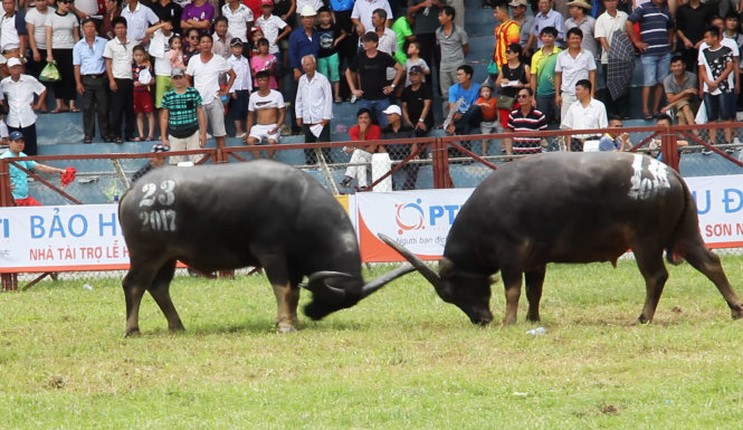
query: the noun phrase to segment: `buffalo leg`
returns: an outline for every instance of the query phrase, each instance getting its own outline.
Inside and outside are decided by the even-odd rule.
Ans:
[[[634,252],[639,269],[646,282],[646,298],[642,312],[638,319],[640,323],[648,323],[652,321],[655,312],[668,277],[668,273],[663,262],[662,250],[651,250],[635,249]]]
[[[278,284],[272,283],[273,290],[277,301],[277,314],[276,325],[278,333],[288,333],[296,331],[295,326],[297,322],[297,309],[299,298],[299,292],[298,288],[293,288],[289,283],[283,284]]]
[[[266,255],[260,262],[264,268],[275,295],[277,303],[277,315],[276,322],[277,332],[282,333],[287,333],[296,331],[295,325],[297,320],[297,314],[296,314],[299,298],[299,292],[297,287],[293,288],[289,279],[287,266],[285,260],[285,256],[280,253],[262,250],[252,250],[256,255]]]
[[[151,262],[139,263],[132,260],[130,269],[122,282],[122,286],[124,291],[126,307],[126,319],[125,336],[131,336],[139,334],[138,317],[141,300],[147,288],[152,282],[156,275],[157,266]]]
[[[525,282],[526,294],[529,306],[526,320],[536,322],[540,320],[539,310],[546,270],[546,266],[542,265],[536,270],[525,273]]]
[[[688,247],[692,250],[682,256],[688,261],[690,265],[706,276],[709,280],[713,282],[724,298],[731,309],[732,316],[735,320],[743,317],[743,305],[731,287],[722,267],[719,257],[715,254],[705,248],[702,243],[698,246]]]
[[[184,331],[185,329],[179,316],[173,304],[169,291],[169,287],[174,275],[176,261],[172,260],[167,262],[163,265],[149,288],[147,289],[165,316],[168,322],[168,327],[170,331]]]
[[[519,299],[520,299],[522,279],[522,272],[508,269],[502,269],[502,277],[504,284],[506,303],[506,312],[504,316],[503,323],[505,325],[511,325],[517,323],[517,315]]]

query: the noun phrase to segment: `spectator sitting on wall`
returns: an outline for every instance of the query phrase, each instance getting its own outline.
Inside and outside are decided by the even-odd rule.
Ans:
[[[350,164],[346,170],[344,178],[340,183],[341,187],[348,188],[355,178],[359,190],[366,190],[368,186],[368,181],[367,168],[371,161],[373,153],[377,152],[378,144],[374,143],[357,147],[343,147],[344,152],[351,154]],[[378,141],[381,137],[381,130],[379,126],[372,123],[372,111],[368,108],[360,108],[357,113],[357,124],[349,129],[349,136],[351,141]]]
[[[169,151],[168,147],[160,143],[156,143],[151,150],[152,155],[145,165],[135,172],[132,177],[131,182],[133,184],[139,179],[147,173],[153,169],[161,167],[166,164],[167,154],[163,154]]]
[[[468,135],[474,127],[479,130],[482,115],[480,107],[475,104],[480,92],[480,84],[472,82],[472,78],[474,72],[472,67],[466,64],[458,67],[456,76],[458,82],[450,87],[448,91],[449,99],[449,111],[455,111],[447,127],[446,131],[451,134],[464,135]]]
[[[383,112],[387,115],[388,125],[381,130],[382,140],[394,140],[415,138],[416,136],[413,127],[402,122],[402,113],[401,108],[397,105],[391,105]],[[402,166],[401,170],[406,173],[406,179],[401,185],[393,175],[392,180],[394,190],[410,190],[415,188],[415,184],[417,180],[418,164],[407,163]],[[418,149],[417,144],[393,144],[391,145],[385,145],[385,149],[389,154],[391,160],[401,161],[406,159],[411,153],[415,154]],[[413,158],[418,159],[418,154]]]
[[[39,206],[42,204],[29,195],[28,182],[28,173],[11,164],[9,168],[12,196],[16,206]],[[10,132],[9,139],[9,149],[3,153],[0,158],[14,158],[18,157],[22,158],[27,156],[23,151],[25,144],[24,134],[18,131]],[[61,174],[66,173],[64,169],[53,167],[30,160],[23,160],[16,162],[21,166],[28,170],[46,173],[56,173]]]

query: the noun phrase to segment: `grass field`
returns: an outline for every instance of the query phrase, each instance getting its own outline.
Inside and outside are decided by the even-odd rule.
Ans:
[[[314,323],[302,317],[301,331],[286,336],[273,333],[275,300],[263,276],[240,277],[233,281],[178,278],[170,289],[188,332],[174,335],[167,332],[165,318],[147,295],[140,316],[141,337],[124,340],[124,298],[118,279],[45,282],[25,292],[0,294],[0,428],[141,429],[291,429],[564,429],[587,428],[654,429],[731,429],[743,426],[743,382],[742,321],[731,321],[728,307],[713,285],[687,265],[670,268],[671,276],[652,325],[635,325],[644,299],[644,284],[632,261],[621,261],[616,271],[609,264],[549,267],[542,307],[544,337],[524,333],[536,325],[524,322],[526,304],[523,296],[517,326],[477,328],[456,307],[443,303],[419,275],[407,275],[356,306]],[[738,294],[743,294],[743,257],[725,256],[725,268]],[[498,320],[505,310],[501,282],[494,285],[493,310]],[[86,281],[94,290],[81,288]]]

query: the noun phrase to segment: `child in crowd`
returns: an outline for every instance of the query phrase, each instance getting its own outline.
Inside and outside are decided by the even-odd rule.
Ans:
[[[228,62],[231,66],[236,76],[231,91],[231,97],[229,109],[229,116],[233,119],[235,128],[235,137],[244,139],[245,135],[243,124],[247,117],[250,92],[252,87],[251,70],[247,59],[242,55],[243,51],[243,42],[238,38],[233,38],[230,43],[230,47],[232,55],[228,58]]]
[[[261,0],[261,16],[256,19],[255,24],[256,26],[261,28],[264,36],[269,41],[269,53],[276,55],[279,54],[279,48],[278,43],[289,35],[291,28],[279,17],[272,14],[274,5],[272,0]]]
[[[176,34],[169,39],[169,44],[170,50],[168,56],[170,63],[171,69],[175,67],[186,68],[184,60],[183,42],[181,36]]]
[[[481,130],[481,134],[490,134],[498,132],[498,110],[496,104],[496,98],[492,97],[493,89],[491,82],[485,82],[480,89],[480,95],[474,104],[480,107],[482,117],[480,125]],[[488,140],[482,140],[482,155],[487,155]]]
[[[430,75],[431,72],[425,60],[420,57],[421,46],[419,42],[414,41],[409,43],[407,51],[407,59],[404,65],[406,73],[406,82],[405,86],[410,86],[410,81],[409,77],[410,69],[414,66],[420,66],[423,70],[423,81],[425,84],[427,80],[426,77]]]
[[[133,48],[132,74],[133,84],[133,98],[134,112],[136,115],[138,133],[138,137],[132,138],[132,141],[137,142],[145,140],[151,142],[154,138],[154,129],[155,125],[154,114],[154,107],[150,88],[153,82],[153,67],[143,45],[138,45]],[[144,132],[144,122],[145,114],[147,117],[149,134],[143,140]]]
[[[262,30],[258,27],[253,27],[250,32],[249,36],[248,45],[248,53],[247,55],[249,59],[258,54],[258,41],[264,37]]]
[[[269,88],[274,90],[278,89],[278,84],[275,75],[277,67],[277,57],[269,52],[269,42],[266,38],[262,38],[257,41],[258,53],[251,58],[250,63],[254,86],[254,88],[257,88],[257,83],[255,77],[258,72],[265,71],[269,73]]]
[[[339,56],[337,50],[337,46],[347,37],[347,33],[334,22],[332,13],[329,8],[324,6],[318,9],[319,25],[315,28],[319,35],[320,47],[317,63],[317,71],[327,77],[331,81],[333,86],[334,100],[337,104],[341,102],[340,91]]]
[[[159,23],[147,29],[146,34],[150,41],[148,52],[151,58],[154,58],[155,82],[155,107],[159,109],[163,94],[172,87],[171,72],[171,44],[170,39],[174,37],[172,22],[168,20]]]

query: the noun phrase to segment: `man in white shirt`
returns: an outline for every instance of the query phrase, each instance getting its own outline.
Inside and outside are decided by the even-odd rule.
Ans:
[[[0,82],[0,98],[4,94],[6,100],[0,104],[7,104],[8,112],[6,120],[9,132],[20,131],[24,135],[26,143],[25,152],[29,156],[37,155],[36,115],[34,111],[45,104],[47,91],[45,86],[32,76],[23,74],[23,68],[20,58],[10,58],[7,63],[10,75]]]
[[[133,93],[132,64],[134,41],[127,37],[127,20],[120,15],[112,20],[115,37],[106,43],[104,54],[106,69],[111,95],[109,104],[111,108],[110,129],[111,136],[116,143],[123,143],[124,139],[129,140],[133,138],[135,125],[135,119],[133,107]],[[122,118],[124,122],[124,134],[121,133]]]
[[[312,55],[306,55],[300,60],[305,74],[300,77],[295,103],[296,123],[304,131],[305,143],[330,142],[330,121],[333,117],[332,107],[333,97],[330,81],[323,75],[316,72],[316,58]],[[305,148],[306,163],[312,165],[317,163],[316,150]],[[331,155],[331,148],[322,148],[322,154],[327,163],[333,163]]]
[[[5,58],[18,57],[23,58],[28,42],[28,34],[25,22],[25,9],[17,11],[15,0],[2,0],[3,14],[0,18],[0,51]],[[26,140],[28,146],[28,137]]]
[[[351,16],[351,19],[356,28],[357,33],[360,38],[369,31],[373,31],[374,27],[372,19],[373,11],[380,8],[386,11],[387,16],[393,16],[391,8],[387,0],[357,0],[354,4]],[[388,26],[391,25],[391,20],[389,20]]]
[[[244,4],[239,1],[241,0],[227,0],[221,9],[222,15],[228,19],[228,31],[230,35],[239,39],[244,42],[248,40],[248,28],[251,28],[255,20],[252,11]]]
[[[207,119],[207,123],[211,128],[218,147],[224,146],[226,134],[224,108],[220,97],[229,95],[229,90],[233,85],[236,76],[230,65],[225,58],[212,53],[213,39],[211,34],[202,34],[199,39],[199,55],[194,55],[189,61],[187,69],[187,76],[201,96]],[[227,74],[227,82],[221,89],[219,81],[222,74]]]
[[[569,108],[567,113],[561,125],[562,129],[580,130],[597,129],[603,129],[608,127],[608,121],[606,109],[603,103],[597,100],[592,97],[592,83],[586,79],[582,79],[577,82],[575,86],[575,92],[577,99]],[[571,139],[570,136],[566,136],[566,141],[571,143],[565,147],[569,151],[583,151],[585,142],[590,141],[599,141],[602,134],[598,131],[590,134],[574,134]]]
[[[579,28],[575,27],[567,31],[566,39],[567,37],[568,48],[558,54],[555,67],[555,75],[554,79],[556,92],[555,101],[561,110],[561,121],[563,121],[568,110],[573,103],[577,98],[575,91],[576,85],[579,80],[586,79],[590,81],[592,88],[595,86],[596,68],[596,64],[593,55],[588,51],[581,47],[583,35]]]
[[[143,44],[147,41],[146,36],[146,31],[148,27],[159,22],[158,16],[148,7],[142,4],[137,0],[130,0],[122,7],[121,16],[127,19],[129,38],[137,44]]]

